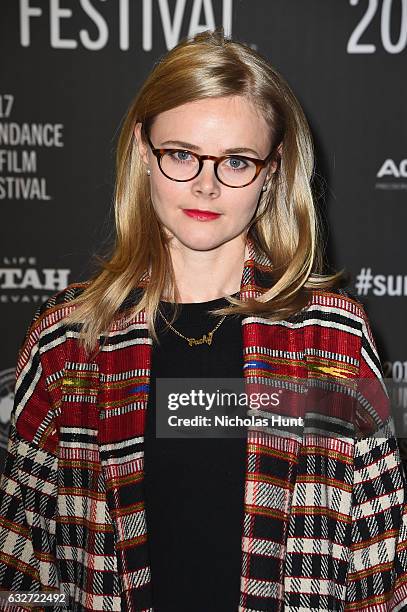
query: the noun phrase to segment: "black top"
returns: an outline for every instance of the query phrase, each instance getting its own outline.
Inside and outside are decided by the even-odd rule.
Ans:
[[[246,437],[190,438],[156,438],[155,399],[155,381],[157,377],[243,378],[243,352],[240,316],[233,315],[226,318],[214,334],[212,343],[192,347],[167,327],[161,315],[156,323],[161,345],[154,343],[152,355],[151,382],[145,436],[145,493],[148,539],[152,575],[153,607],[158,612],[237,612],[239,604],[243,516]],[[172,326],[184,335],[198,338],[214,328],[220,318],[208,315],[206,310],[228,304],[224,297],[206,302],[182,304],[182,311]],[[171,303],[160,302],[162,311],[169,320]]]

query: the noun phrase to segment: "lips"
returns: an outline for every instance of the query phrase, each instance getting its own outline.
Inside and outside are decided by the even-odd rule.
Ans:
[[[210,211],[194,209],[183,209],[183,212],[190,217],[194,218],[201,221],[206,221],[213,220],[219,217],[221,213],[215,213]]]

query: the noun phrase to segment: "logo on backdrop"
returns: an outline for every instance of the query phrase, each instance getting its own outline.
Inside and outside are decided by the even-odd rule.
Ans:
[[[213,30],[218,25],[222,25],[227,35],[232,35],[232,22],[233,0],[177,0],[171,2],[167,0],[144,0],[140,2],[130,2],[130,0],[115,0],[110,2],[83,0],[73,3],[74,8],[61,7],[59,2],[49,2],[46,11],[31,0],[20,0],[20,44],[24,47],[31,47],[31,31],[41,21],[47,26],[50,48],[74,50],[80,47],[95,51],[105,48],[111,39],[118,40],[119,48],[124,51],[129,50],[133,40],[141,38],[143,51],[151,51],[153,47],[153,37],[162,32],[168,50],[174,47],[184,35],[191,37],[200,32],[209,29]],[[114,8],[115,25],[109,22],[106,13]],[[68,30],[75,33],[68,38],[61,33]],[[91,21],[91,32],[88,30]]]
[[[47,179],[39,172],[38,150],[64,147],[63,136],[63,124],[17,122],[12,120],[15,98],[13,94],[0,94],[0,119],[7,119],[0,122],[0,147],[8,147],[0,149],[0,173],[6,175],[0,177],[0,200],[40,200],[45,201],[53,199],[48,192]]]
[[[389,190],[407,190],[407,159],[397,160],[386,158],[381,165],[377,172],[376,177],[378,179],[375,185],[376,189]]]
[[[402,414],[404,419],[404,423],[407,423],[407,360],[398,360],[394,361],[387,361],[383,363],[383,367],[384,377],[393,379],[397,384],[392,386],[390,389],[390,396],[393,414]],[[403,437],[398,439],[402,460],[407,468],[407,438]]]
[[[369,295],[380,296],[407,296],[407,275],[398,274],[396,275],[390,274],[386,275],[373,273],[372,268],[361,268],[360,272],[356,275],[355,288],[358,295],[365,296]]]
[[[404,1],[401,3],[404,7],[400,11],[400,3],[384,0],[380,3],[376,0],[369,0],[369,2],[361,3],[365,12],[359,12],[359,21],[355,22],[355,26],[348,39],[347,50],[348,54],[372,54],[383,51],[393,55],[401,53],[406,50],[407,42],[407,16],[406,5]],[[350,6],[358,6],[359,0],[349,0]]]
[[[384,362],[383,366],[385,378],[392,378],[396,382],[407,382],[407,361],[396,360],[392,362],[388,361]]]
[[[22,303],[39,304],[45,301],[50,297],[50,293],[54,293],[65,288],[69,283],[70,269],[65,269],[45,268],[40,266],[37,261],[36,257],[22,257],[2,257],[0,260],[0,303]]]

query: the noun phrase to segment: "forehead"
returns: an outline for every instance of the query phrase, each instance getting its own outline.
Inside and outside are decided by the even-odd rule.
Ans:
[[[205,99],[187,103],[159,114],[155,119],[151,132],[154,138],[164,141],[171,139],[184,140],[195,144],[200,147],[211,146],[231,147],[244,145],[267,149],[271,141],[270,127],[252,100],[242,96],[231,96]]]

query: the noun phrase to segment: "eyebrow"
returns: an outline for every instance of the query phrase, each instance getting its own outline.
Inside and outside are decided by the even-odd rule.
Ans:
[[[169,145],[186,149],[190,150],[194,150],[198,152],[202,150],[201,148],[191,143],[175,140],[169,140],[162,143],[159,148],[161,148],[165,145]],[[226,149],[221,152],[221,154],[235,154],[249,152],[254,154],[259,159],[259,155],[256,150],[246,147],[235,147],[233,148]]]

